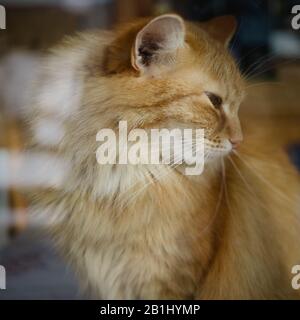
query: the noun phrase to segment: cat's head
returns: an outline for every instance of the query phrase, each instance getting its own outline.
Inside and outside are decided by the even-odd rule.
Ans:
[[[242,133],[238,113],[239,107],[244,95],[243,80],[235,63],[228,50],[228,45],[236,29],[236,20],[230,16],[219,17],[203,23],[195,23],[185,22],[180,16],[173,14],[166,14],[150,20],[142,20],[124,27],[117,31],[115,39],[107,48],[103,65],[108,81],[106,85],[111,87],[111,91],[114,95],[114,103],[118,106],[116,115],[118,119],[128,121],[130,128],[174,128],[178,126],[182,128],[204,128],[207,150],[210,158],[218,158],[225,155],[242,140]]]

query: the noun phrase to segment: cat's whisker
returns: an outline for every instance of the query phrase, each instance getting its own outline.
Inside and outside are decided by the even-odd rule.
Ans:
[[[252,74],[261,67],[272,59],[276,58],[276,55],[274,54],[267,54],[261,57],[249,66],[243,73],[243,77],[247,79],[248,79],[251,74]]]
[[[237,151],[233,150],[234,153],[246,166],[252,172],[263,182],[279,196],[284,200],[294,205],[294,202],[284,194],[276,188],[267,180],[257,173],[253,167],[244,159],[241,156]]]
[[[220,183],[220,190],[218,195],[216,207],[213,214],[211,218],[205,227],[201,230],[201,234],[204,234],[212,225],[218,215],[219,211],[222,201],[224,193],[225,181],[225,173],[222,169],[221,171],[221,175],[222,177]]]
[[[225,198],[227,205],[229,213],[232,214],[232,211],[230,203],[229,198],[227,187],[226,180],[226,173],[224,160],[222,157],[221,161],[221,165],[224,178],[224,192]]]
[[[266,211],[270,211],[269,210],[267,207],[258,196],[248,182],[239,169],[230,155],[229,154],[228,158],[234,168],[240,177],[241,179],[244,183],[249,191],[255,198],[259,200],[259,204],[263,207],[262,208],[266,209]]]
[[[135,184],[131,185],[127,190],[126,188],[126,192],[123,193],[129,193],[127,192],[131,190],[130,189],[134,188],[135,186],[141,182],[141,180],[137,181]],[[179,158],[176,162],[177,162],[181,159],[178,157],[181,157],[181,155],[176,156]],[[158,151],[156,150],[152,150],[152,152],[156,153]],[[168,149],[169,151],[170,147],[168,144]],[[163,150],[166,151],[166,148]],[[174,154],[176,154],[175,151]],[[161,165],[163,165],[162,163]],[[176,151],[176,148],[175,149]]]
[[[275,60],[277,57],[277,56],[273,54],[274,55],[269,55],[269,57],[267,59],[263,60],[264,59],[260,59],[255,63],[255,67],[254,68],[249,70],[248,73],[245,74],[245,78],[248,79],[250,79],[254,74],[255,76],[256,72],[263,68],[270,67],[271,67],[271,63],[275,62]],[[260,61],[262,62],[259,62]]]
[[[263,47],[264,46],[258,46],[254,48],[249,51],[244,55],[239,58],[236,62],[239,68],[240,70],[241,68],[241,66],[245,59],[248,57],[257,50]]]
[[[249,81],[256,77],[257,77],[265,73],[266,72],[279,67],[285,66],[291,64],[289,63],[298,62],[299,60],[299,58],[295,58],[284,61],[275,65],[267,67],[259,72],[255,74],[249,76],[249,74],[246,79],[248,81]]]
[[[150,181],[144,185],[142,189],[138,190],[135,194],[133,194],[134,197],[132,198],[137,198],[134,196],[138,193],[139,194],[150,185],[154,183],[155,182],[160,181],[172,171],[170,171],[160,176],[156,176],[155,179],[151,178],[151,175],[147,176],[150,177]],[[167,166],[172,169],[173,169],[182,164],[182,157],[180,153],[179,155],[175,156],[173,163],[173,164]],[[129,190],[137,186],[141,181],[142,180],[139,180],[131,186],[126,191],[127,194]],[[206,161],[206,160],[210,154],[209,152],[204,154],[204,161]],[[193,148],[194,146],[193,142],[190,141],[190,139],[186,141],[191,145],[190,148]],[[179,148],[177,149],[181,151],[181,148]],[[188,146],[188,144],[185,144],[185,146]],[[176,152],[173,153],[176,155]],[[173,151],[176,151],[176,147],[175,150]],[[167,147],[170,148],[170,146]],[[180,163],[177,162],[180,161]]]
[[[265,164],[272,168],[277,169],[284,172],[289,175],[293,175],[296,173],[290,168],[285,168],[282,166],[274,163],[270,163],[270,161],[264,160],[259,158],[258,155],[257,151],[255,151],[255,154],[248,151],[243,151],[243,153],[248,155],[249,156],[255,157],[255,162]]]
[[[177,167],[182,164],[182,155],[180,154],[176,156],[173,162],[173,164],[167,166],[166,168],[169,168],[170,170],[160,176],[156,176],[155,179],[155,180],[151,177],[150,181],[144,185],[142,189],[138,190],[134,195],[133,193],[133,199],[136,199],[139,194],[143,191],[149,186],[154,183],[160,181],[165,177],[167,176],[172,172],[171,169],[173,169]],[[130,189],[134,187],[139,183],[142,181],[139,181],[129,188]],[[207,159],[208,155],[206,154],[204,157],[204,161]],[[194,148],[192,147],[195,145],[191,144],[190,148]],[[177,162],[181,161],[180,162],[180,163]],[[128,190],[127,191],[128,193]]]
[[[249,85],[244,88],[247,89],[259,86],[266,85],[270,86],[275,85],[280,85],[285,86],[286,84],[281,81],[279,81],[273,82],[275,81],[269,82],[271,81],[267,82],[268,81],[264,82],[260,82]]]
[[[156,182],[160,181],[171,173],[173,171],[170,169],[173,169],[180,165],[182,163],[177,164],[178,161],[181,160],[181,155],[178,155],[176,159],[172,165],[165,165],[164,168],[167,171],[163,173],[165,174],[155,176],[155,179],[153,179],[153,175],[150,171],[150,175],[149,173],[148,178],[150,178],[150,181],[147,183],[140,189],[136,192],[131,195],[131,199],[127,200],[127,207],[129,204],[129,202],[131,202],[137,198],[144,190],[152,184]],[[132,185],[129,189],[131,189],[138,185],[141,181],[137,181],[134,185]],[[126,192],[127,194],[129,190],[127,190]],[[122,201],[124,201],[123,199],[122,197]],[[161,164],[162,166],[164,165],[162,164]]]
[[[171,168],[169,168],[170,169],[169,171],[165,171],[163,175],[157,176],[154,178],[153,179],[153,174],[151,173],[148,175],[149,181],[141,188],[137,191],[131,194],[130,198],[127,198],[127,200],[122,199],[122,203],[123,201],[126,205],[125,208],[129,206],[129,204],[135,201],[149,186],[159,181],[160,181],[171,173]],[[138,181],[133,187],[139,183],[142,181]],[[167,165],[166,167],[165,170],[169,170],[167,169],[168,167]],[[124,210],[124,207],[123,208]]]

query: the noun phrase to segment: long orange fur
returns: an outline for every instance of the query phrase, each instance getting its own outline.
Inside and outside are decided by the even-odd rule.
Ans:
[[[299,298],[298,292],[291,287],[291,266],[300,263],[299,188],[298,175],[279,146],[264,138],[262,130],[250,130],[245,123],[244,141],[240,149],[215,158],[205,164],[204,174],[196,177],[184,176],[180,170],[166,166],[99,165],[96,161],[96,133],[102,128],[117,129],[118,120],[127,120],[130,128],[173,127],[175,123],[205,129],[206,137],[216,150],[222,141],[241,134],[237,112],[244,95],[244,82],[227,48],[234,26],[232,20],[223,18],[200,24],[185,22],[178,16],[172,15],[168,19],[184,32],[184,44],[157,62],[159,67],[149,70],[138,62],[134,45],[137,34],[152,20],[143,19],[111,32],[84,33],[66,40],[45,59],[44,66],[32,103],[31,125],[32,131],[32,144],[35,151],[47,150],[65,162],[68,169],[60,185],[33,191],[32,207],[37,215],[45,213],[46,218],[55,222],[50,230],[56,243],[78,274],[83,288],[91,292],[96,298],[125,299],[243,299]],[[38,122],[47,120],[57,122],[63,129],[63,134],[58,143],[51,147],[43,145],[34,129]],[[206,91],[218,92],[228,110],[216,110],[205,94]],[[230,26],[226,30],[226,20]]]

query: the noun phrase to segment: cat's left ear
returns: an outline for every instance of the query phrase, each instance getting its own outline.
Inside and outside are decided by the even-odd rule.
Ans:
[[[222,16],[214,18],[208,21],[201,23],[203,27],[213,38],[222,43],[227,47],[228,45],[235,33],[237,28],[237,21],[235,17],[230,15],[225,15],[227,16]]]
[[[175,59],[173,59],[176,53],[177,49],[184,45],[185,33],[185,27],[183,19],[179,16],[174,14],[164,14],[152,20],[138,32],[132,49],[131,60],[132,65],[134,68],[142,73],[153,70],[156,67],[165,66]]]

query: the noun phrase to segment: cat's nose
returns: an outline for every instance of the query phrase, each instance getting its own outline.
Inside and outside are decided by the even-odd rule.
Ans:
[[[233,149],[236,149],[241,143],[243,139],[241,138],[243,137],[234,137],[236,138],[231,138],[229,139],[232,145]]]
[[[236,117],[231,117],[233,118],[228,119],[228,136],[229,140],[232,145],[233,148],[237,148],[239,146],[243,139],[243,135],[239,119]]]

